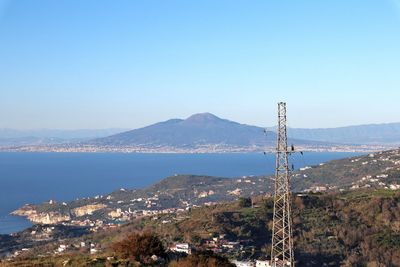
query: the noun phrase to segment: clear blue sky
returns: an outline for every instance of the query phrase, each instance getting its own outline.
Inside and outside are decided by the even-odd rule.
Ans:
[[[266,126],[275,125],[276,101],[288,101],[289,122],[291,127],[330,127],[357,124],[400,121],[400,0],[336,0],[332,1],[310,0],[275,1],[259,0],[200,0],[196,1],[152,0],[112,1],[90,0],[22,0],[8,1],[0,0],[0,128],[98,128],[119,127],[134,128],[170,118],[184,118],[194,113],[209,111],[221,117],[245,123]]]

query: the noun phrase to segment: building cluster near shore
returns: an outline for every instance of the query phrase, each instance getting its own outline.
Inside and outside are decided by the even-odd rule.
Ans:
[[[81,144],[61,144],[59,145],[34,145],[5,147],[0,147],[0,151],[13,152],[83,152],[87,153],[94,152],[100,152],[104,153],[108,152],[123,153],[238,153],[261,152],[275,152],[276,148],[273,146],[260,146],[256,145],[252,146],[238,146],[222,144],[210,144],[198,145],[190,147],[184,147],[164,146],[160,145],[154,146],[149,146],[145,145],[141,146],[104,146]],[[395,148],[398,146],[386,145],[355,145],[340,144],[336,145],[300,145],[295,148],[300,151],[319,152],[357,152],[364,153],[375,152]]]

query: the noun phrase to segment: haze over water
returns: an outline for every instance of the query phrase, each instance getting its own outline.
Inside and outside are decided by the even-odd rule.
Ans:
[[[0,233],[9,233],[21,230],[31,225],[25,219],[7,215],[12,211],[27,203],[37,204],[52,199],[59,201],[69,201],[76,198],[89,197],[109,193],[120,188],[142,188],[150,185],[166,177],[176,174],[187,174],[208,175],[226,177],[240,177],[246,175],[256,175],[273,174],[275,166],[275,154],[264,155],[260,153],[242,154],[143,154],[101,153],[0,153]],[[296,169],[306,165],[313,165],[335,159],[357,155],[353,153],[306,153],[303,157],[296,155],[292,159]]]

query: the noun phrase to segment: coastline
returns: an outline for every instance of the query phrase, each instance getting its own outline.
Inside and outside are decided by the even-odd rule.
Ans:
[[[15,192],[7,190],[9,201],[21,203],[21,206],[11,209],[5,202],[2,208],[11,211],[20,209],[26,202],[38,205],[51,199],[59,201],[72,201],[92,197],[98,194],[107,194],[122,187],[139,189],[149,186],[174,173],[191,173],[233,178],[245,175],[253,175],[269,174],[273,172],[275,156],[271,154],[266,156],[252,153],[216,154],[205,155],[205,153],[191,156],[175,153],[168,155],[160,152],[158,156],[149,155],[114,153],[105,154],[85,153],[58,153],[56,157],[50,153],[21,153],[3,153],[3,163],[5,164],[0,172],[4,183],[15,183]],[[298,158],[296,166],[300,167],[306,164],[316,164],[334,159],[348,157],[353,155],[330,153],[325,154],[313,153],[308,155],[306,162]],[[6,221],[0,221],[0,228],[9,228],[10,223],[24,226],[17,230],[22,230],[32,225],[28,220],[28,216],[22,217],[16,217],[7,213],[0,216],[7,217]],[[31,189],[32,195],[19,195],[20,189],[18,184],[22,182]],[[28,168],[29,172],[18,172],[16,178],[12,178],[7,171],[7,167],[15,173],[16,169],[23,170]],[[155,164],[159,164],[159,169],[155,168],[148,169]],[[48,220],[39,216],[37,221]],[[57,191],[61,186],[65,190],[61,192]],[[8,233],[16,231],[11,229]],[[7,163],[11,160],[14,164]],[[38,174],[36,170],[41,170]]]
[[[0,218],[0,235],[8,235],[16,233],[24,230],[34,225],[27,217],[16,215],[14,215],[10,213]]]
[[[135,146],[98,146],[90,145],[68,144],[62,145],[40,145],[9,147],[0,147],[0,152],[31,152],[54,153],[115,153],[158,154],[216,154],[239,153],[275,153],[276,149],[275,147],[254,146],[248,147],[220,145],[205,145],[196,147],[184,148],[165,146],[161,147]],[[399,148],[398,145],[350,145],[337,145],[315,146],[296,146],[296,150],[305,152],[352,153],[369,153]]]

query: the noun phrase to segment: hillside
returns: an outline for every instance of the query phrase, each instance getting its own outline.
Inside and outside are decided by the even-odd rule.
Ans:
[[[13,236],[0,236],[0,242],[3,248],[0,254],[17,251],[21,260],[25,257],[31,262],[33,256],[39,263],[48,260],[47,256],[52,255],[52,261],[71,262],[71,257],[80,261],[75,266],[85,262],[99,261],[105,264],[112,253],[109,246],[132,232],[150,231],[158,234],[168,246],[177,242],[188,242],[197,250],[210,249],[221,255],[240,260],[262,259],[269,255],[271,230],[273,177],[241,177],[236,179],[217,177],[185,175],[176,175],[165,179],[145,189],[121,189],[111,193],[64,203],[52,201],[38,205],[26,205],[15,214],[26,216],[39,225]],[[397,266],[400,260],[400,194],[400,150],[392,150],[333,161],[316,166],[309,166],[294,172],[292,178],[292,191],[299,192],[293,200],[296,250],[296,257],[300,266]],[[80,241],[95,243],[96,254],[91,255],[79,246]],[[60,245],[68,244],[67,252],[53,254]],[[69,228],[54,228],[61,224]],[[245,201],[250,196],[253,201]],[[95,233],[87,235],[87,230]],[[39,259],[34,255],[43,255]],[[21,243],[26,250],[21,250]]]
[[[367,188],[387,188],[398,189],[400,182],[400,150],[389,150],[391,151],[378,152],[352,158],[348,158],[331,161],[317,166],[309,166],[297,172],[293,173],[292,186],[296,191],[315,190],[317,186],[325,186],[326,190],[337,191],[350,189]]]
[[[11,261],[4,261],[0,266],[20,266],[34,262],[39,265],[48,264],[70,266],[146,266],[144,265],[127,265],[126,259],[115,257],[112,246],[116,241],[124,240],[129,233],[138,232],[151,232],[157,234],[163,241],[166,247],[170,247],[177,242],[188,242],[194,250],[211,250],[232,260],[246,261],[269,258],[272,221],[272,197],[253,198],[253,207],[236,202],[232,202],[193,209],[187,212],[176,214],[161,214],[140,218],[117,228],[104,230],[75,238],[50,242],[36,247],[23,253]],[[357,266],[400,266],[400,191],[386,190],[358,190],[350,192],[327,194],[301,194],[293,197],[295,255],[298,266],[342,266],[346,267]],[[96,244],[97,253],[91,254],[85,249],[75,247],[81,242]],[[61,243],[70,248],[62,253],[52,254]],[[152,266],[168,266],[168,262],[159,263]]]
[[[379,190],[375,191],[360,191],[321,195],[307,194],[299,195],[293,199],[294,205],[294,240],[296,248],[295,253],[299,266],[341,266],[360,266],[367,263],[379,262],[385,266],[400,266],[400,191]],[[238,259],[247,259],[268,258],[269,254],[272,223],[272,198],[265,199],[254,199],[255,208],[247,207],[241,207],[239,203],[218,205],[193,210],[188,217],[169,223],[160,225],[149,220],[144,225],[144,229],[149,228],[170,240],[179,240],[191,243],[203,248],[215,248],[214,244],[209,242],[214,237],[219,237],[232,242],[238,242],[243,245],[243,249],[220,251],[225,256]],[[171,218],[166,216],[159,218],[158,222]]]

